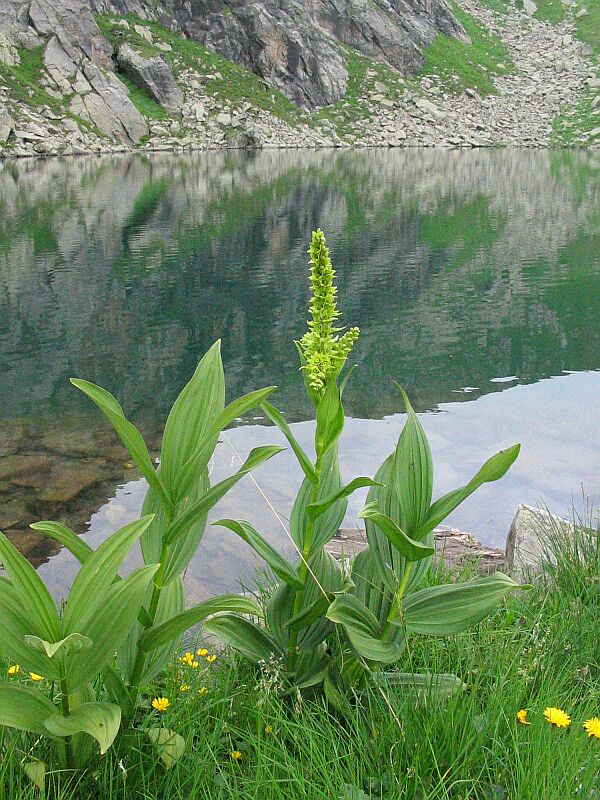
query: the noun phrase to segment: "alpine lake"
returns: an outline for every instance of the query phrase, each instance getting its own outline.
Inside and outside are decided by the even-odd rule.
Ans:
[[[109,156],[0,162],[0,527],[40,570],[55,596],[62,597],[78,567],[73,558],[29,529],[29,523],[44,518],[66,522],[95,547],[107,534],[139,515],[146,485],[102,414],[68,382],[70,377],[82,377],[110,390],[145,436],[154,458],[169,408],[212,342],[221,338],[228,399],[276,383],[273,398],[303,444],[310,449],[313,426],[293,343],[305,331],[308,299],[307,249],[311,230],[321,227],[327,235],[336,271],[343,325],[359,325],[362,334],[352,356],[357,366],[345,390],[346,426],[340,445],[343,478],[373,474],[394,446],[406,417],[395,381],[406,389],[429,437],[435,464],[435,496],[464,484],[488,456],[515,442],[523,443],[520,458],[501,481],[483,486],[446,521],[488,544],[502,547],[518,504],[546,505],[556,515],[586,514],[600,502],[600,151],[305,150]],[[302,476],[293,455],[287,450],[244,479],[216,506],[211,517],[245,518],[288,554],[290,543],[271,506],[287,518]],[[209,526],[185,578],[189,596],[200,598],[249,583],[259,562],[232,532]],[[213,482],[236,470],[253,446],[284,441],[258,410],[222,435],[210,470]],[[365,492],[352,496],[344,526],[356,527]]]

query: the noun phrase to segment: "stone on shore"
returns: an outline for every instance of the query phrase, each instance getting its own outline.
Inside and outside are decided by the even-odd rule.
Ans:
[[[147,59],[128,45],[121,45],[117,54],[117,62],[127,77],[139,88],[145,91],[158,103],[169,111],[178,111],[183,106],[183,94],[176,82],[169,66],[165,60],[158,55]]]

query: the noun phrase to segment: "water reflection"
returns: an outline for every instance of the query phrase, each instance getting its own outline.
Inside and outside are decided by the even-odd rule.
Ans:
[[[87,517],[131,474],[126,455],[67,380],[75,374],[109,387],[156,445],[167,410],[201,355],[215,339],[222,336],[229,397],[274,382],[280,387],[277,401],[291,420],[303,420],[307,414],[291,340],[302,334],[306,311],[306,247],[310,228],[324,227],[334,251],[345,321],[362,327],[356,358],[360,364],[346,393],[348,413],[359,420],[371,417],[367,441],[381,442],[377,433],[400,408],[391,379],[402,381],[422,413],[451,404],[440,418],[444,427],[470,409],[469,432],[474,456],[502,445],[491,435],[506,428],[508,440],[523,438],[524,410],[507,402],[521,387],[567,371],[588,371],[600,368],[600,154],[591,152],[278,151],[255,153],[136,156],[0,163],[0,394],[0,522],[26,550],[27,523],[38,516],[57,516],[83,530]],[[553,465],[562,459],[563,488],[570,495],[586,476],[583,468],[600,466],[594,453],[566,458],[558,448],[554,462],[539,461],[527,480],[521,473],[521,495],[533,485],[540,496],[553,492]],[[554,405],[547,428],[567,448],[575,441],[566,414],[561,380],[550,384]],[[600,440],[593,397],[573,396],[570,411],[585,421],[589,441]],[[465,522],[489,541],[499,534],[485,530],[486,510],[483,499]],[[493,393],[499,419],[488,420],[480,409]],[[457,460],[446,450],[447,468]]]

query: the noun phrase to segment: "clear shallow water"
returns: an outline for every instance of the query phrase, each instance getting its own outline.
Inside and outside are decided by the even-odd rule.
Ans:
[[[0,501],[16,512],[1,527],[24,531],[29,517],[50,516],[72,521],[80,531],[94,510],[89,536],[96,541],[137,511],[143,490],[100,419],[67,383],[70,375],[85,377],[110,389],[155,444],[168,408],[207,347],[221,336],[229,397],[274,382],[280,387],[276,402],[308,442],[311,432],[292,341],[303,333],[306,315],[306,248],[311,228],[322,226],[333,249],[345,323],[361,325],[356,371],[346,392],[348,421],[342,453],[344,474],[372,473],[393,445],[403,421],[393,379],[406,386],[432,440],[440,493],[465,481],[486,456],[515,441],[523,441],[523,453],[508,477],[477,494],[449,520],[489,543],[502,544],[518,502],[546,502],[553,511],[564,514],[581,493],[600,494],[600,155],[585,152],[389,151],[352,152],[298,151],[92,159],[0,164],[0,429]],[[212,530],[189,574],[190,591],[196,595],[229,587],[252,567],[245,550],[226,533]],[[218,514],[246,516],[282,545],[286,536],[249,480],[222,502]],[[255,444],[279,440],[258,414],[227,434],[215,463],[215,477],[233,467],[230,442],[242,456]],[[286,515],[300,476],[285,454],[255,476],[276,507]],[[56,591],[69,577],[68,560],[62,554],[41,568]],[[90,477],[77,495],[47,489],[83,469]],[[24,455],[49,458],[37,477],[13,475]],[[347,525],[355,523],[360,497],[350,505]]]

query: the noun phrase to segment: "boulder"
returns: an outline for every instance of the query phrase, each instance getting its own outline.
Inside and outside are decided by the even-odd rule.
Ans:
[[[0,29],[0,62],[8,66],[14,66],[19,64],[20,60],[18,52],[11,40]]]
[[[71,80],[77,73],[77,65],[60,42],[57,36],[53,36],[46,47],[44,53],[44,63],[50,77],[54,82],[64,93],[71,93]]]
[[[14,122],[12,118],[4,108],[0,104],[0,144],[5,143],[8,139],[11,133],[14,128]]]
[[[574,527],[572,523],[545,510],[526,505],[520,505],[510,527],[507,539],[505,555],[507,569],[516,576],[522,576],[532,572],[539,572],[543,563],[554,560],[550,545],[553,539],[563,537],[572,538],[574,533]]]
[[[147,59],[128,45],[123,45],[118,49],[117,60],[119,66],[131,81],[137,86],[145,91],[158,103],[171,112],[181,109],[183,102],[183,95],[174,78],[170,67],[162,57],[156,56]]]

